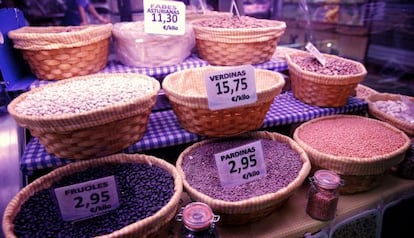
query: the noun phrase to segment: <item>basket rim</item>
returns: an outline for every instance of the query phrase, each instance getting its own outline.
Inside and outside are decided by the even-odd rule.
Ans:
[[[345,58],[335,55],[322,53],[323,56],[337,59],[348,62],[357,66],[357,67],[360,72],[356,74],[344,75],[327,75],[319,73],[312,72],[304,70],[292,60],[292,56],[299,55],[307,55],[311,56],[311,54],[307,52],[303,51],[298,51],[296,52],[291,52],[286,54],[286,60],[288,65],[289,71],[297,72],[299,74],[309,80],[316,81],[320,81],[322,80],[328,84],[334,84],[339,82],[350,81],[346,83],[360,83],[363,79],[367,73],[365,66],[360,62]],[[332,80],[333,77],[336,80]]]
[[[344,166],[342,170],[338,169],[328,168],[340,174],[359,175],[367,175],[367,171],[371,171],[370,175],[382,173],[386,170],[386,168],[374,169],[371,168],[373,163],[383,162],[386,165],[392,162],[394,165],[399,163],[405,156],[398,156],[402,154],[410,147],[411,142],[408,136],[401,130],[385,122],[376,119],[372,119],[367,117],[354,115],[330,115],[313,119],[305,122],[295,129],[293,136],[294,140],[306,151],[311,159],[311,162],[318,165],[320,160],[329,160],[335,163],[335,167]],[[302,140],[299,135],[301,130],[310,124],[319,122],[325,120],[330,120],[336,118],[356,118],[370,121],[381,125],[386,128],[399,134],[404,138],[405,142],[403,146],[396,150],[385,154],[373,156],[366,158],[343,156],[338,156],[325,153],[315,149]],[[363,169],[360,169],[360,173],[354,166],[363,166]],[[390,166],[384,166],[388,168]]]
[[[183,104],[189,107],[207,109],[209,109],[208,102],[208,98],[207,93],[204,95],[189,95],[182,93],[175,89],[173,81],[177,77],[187,74],[193,74],[197,71],[201,71],[205,72],[209,70],[215,70],[222,69],[222,66],[205,66],[195,69],[188,69],[175,72],[170,74],[165,77],[162,83],[162,87],[170,100],[178,104]],[[262,69],[255,68],[255,73],[265,73],[272,76],[273,82],[268,82],[268,87],[257,92],[257,101],[254,103],[241,106],[239,107],[244,107],[248,106],[257,105],[269,100],[274,100],[274,98],[280,91],[285,84],[285,81],[282,75],[278,72]],[[197,80],[205,80],[202,78],[197,78]],[[255,78],[256,82],[259,79]]]
[[[116,237],[128,235],[130,233],[135,231],[139,228],[144,228],[143,232],[147,228],[151,228],[151,224],[155,224],[159,227],[166,223],[165,217],[176,211],[183,192],[182,179],[175,166],[163,160],[153,156],[141,154],[127,154],[121,153],[104,157],[76,162],[57,168],[51,172],[38,178],[18,192],[12,199],[7,206],[4,212],[2,226],[6,235],[15,238],[13,220],[20,210],[21,205],[31,196],[36,192],[48,188],[56,181],[67,175],[74,173],[77,171],[107,163],[145,163],[158,166],[166,170],[174,179],[174,194],[167,203],[167,204],[151,216],[126,226],[109,234],[103,235],[97,237]]]
[[[134,73],[98,73],[84,76],[78,76],[59,81],[39,87],[23,93],[10,102],[8,106],[8,110],[11,116],[23,127],[31,128],[33,127],[48,130],[64,131],[80,129],[88,127],[101,125],[106,123],[136,115],[145,112],[145,113],[152,107],[155,102],[155,98],[160,88],[160,84],[158,80],[146,75]],[[97,77],[108,78],[115,78],[122,77],[122,80],[146,80],[152,83],[153,89],[145,95],[128,102],[114,104],[106,107],[81,113],[56,115],[41,117],[43,116],[30,116],[19,113],[15,110],[16,105],[27,98],[28,95],[31,94],[46,90],[51,87],[60,87],[65,84],[75,81],[92,79]],[[74,121],[78,122],[76,124],[70,123]]]
[[[82,26],[24,26],[8,32],[8,37],[13,40],[14,48],[28,50],[47,50],[63,48],[77,47],[86,45],[97,42],[110,37],[112,33],[112,23],[108,23],[106,24],[93,24]]]
[[[213,16],[213,17],[201,19],[196,19],[191,21],[191,23],[196,30],[202,30],[214,32],[235,32],[244,33],[259,32],[263,31],[265,32],[271,30],[284,31],[286,27],[286,23],[284,21],[274,20],[265,19],[253,18],[256,19],[254,20],[259,22],[274,23],[274,26],[259,27],[241,28],[232,28],[216,27],[212,27],[200,26],[198,23],[203,21],[210,20],[217,18],[225,18],[228,16]],[[252,18],[254,17],[250,17],[248,18]],[[235,16],[230,16],[233,17]]]
[[[311,169],[311,163],[305,151],[292,139],[276,132],[258,131],[251,131],[237,136],[276,140],[287,144],[298,153],[303,163],[298,175],[288,186],[280,189],[273,193],[268,193],[263,195],[237,201],[227,201],[213,198],[195,189],[186,181],[186,177],[181,165],[182,165],[184,158],[191,150],[212,141],[221,140],[218,138],[207,139],[196,143],[187,148],[182,152],[177,160],[176,165],[179,174],[182,176],[184,188],[190,195],[196,196],[200,200],[208,204],[213,210],[229,214],[233,214],[238,207],[244,210],[243,212],[246,213],[257,211],[264,207],[270,207],[273,205],[283,201],[291,196],[296,189],[300,187],[307,177]]]
[[[373,93],[366,98],[367,103],[368,101],[369,112],[371,115],[378,119],[389,123],[398,128],[402,130],[411,136],[414,135],[414,124],[395,117],[377,108],[374,104],[377,101],[387,100],[391,100],[393,101],[398,100],[403,96],[407,97],[408,99],[414,103],[414,97],[409,96],[405,95],[389,93]]]

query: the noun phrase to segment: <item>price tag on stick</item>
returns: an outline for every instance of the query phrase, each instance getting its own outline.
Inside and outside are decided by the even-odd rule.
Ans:
[[[257,97],[254,66],[249,65],[243,65],[245,66],[233,67],[226,67],[227,69],[205,73],[205,81],[207,92],[209,109],[213,110],[217,110],[251,104],[257,101]]]
[[[305,47],[319,62],[320,64],[321,62],[322,66],[325,66],[326,62],[326,60],[322,53],[310,42],[309,41]]]
[[[185,3],[177,1],[153,0],[144,0],[144,29],[145,33],[159,34],[170,35],[185,35],[185,19],[186,15],[185,10]]]
[[[57,188],[54,190],[61,214],[63,220],[68,221],[77,220],[100,215],[109,211],[115,209],[119,206],[118,192],[114,176],[109,176],[107,177],[101,178],[67,186]]]
[[[265,177],[267,173],[265,162],[263,156],[263,150],[262,145],[260,140],[222,152],[215,154],[215,159],[218,170],[221,183],[222,187],[229,187],[242,184]]]

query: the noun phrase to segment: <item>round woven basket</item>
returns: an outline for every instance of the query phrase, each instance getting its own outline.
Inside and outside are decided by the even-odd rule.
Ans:
[[[32,135],[39,138],[41,144],[45,146],[47,152],[55,155],[60,158],[77,159],[86,159],[104,156],[117,152],[127,147],[136,142],[144,136],[152,108],[156,101],[157,94],[160,88],[159,82],[153,78],[138,74],[121,73],[117,74],[98,74],[75,77],[37,88],[31,90],[22,94],[13,100],[8,106],[8,110],[10,114],[16,121],[21,126],[29,129]],[[102,108],[80,113],[64,114],[49,116],[26,115],[17,111],[16,106],[30,95],[52,87],[64,91],[66,83],[83,80],[86,81],[98,77],[104,79],[114,78],[124,82],[135,80],[146,81],[151,85],[146,94],[133,100],[110,105]],[[43,105],[36,105],[40,107]]]
[[[230,136],[257,129],[261,126],[268,110],[274,99],[281,91],[285,82],[282,75],[277,72],[259,69],[255,69],[255,73],[257,96],[257,100],[255,103],[237,107],[218,110],[209,110],[207,92],[204,80],[204,74],[222,68],[218,67],[208,66],[195,69],[190,69],[176,72],[169,75],[163,81],[162,86],[165,91],[179,122],[183,128],[193,133],[205,136],[220,137]]]
[[[9,32],[8,35],[13,41],[15,49],[20,49],[24,58],[28,63],[32,71],[36,77],[42,80],[58,80],[78,76],[86,75],[98,72],[106,66],[108,60],[110,40],[112,28],[112,24],[107,24],[103,25],[71,26],[66,27],[60,26],[36,27],[38,26],[26,26]]]
[[[340,175],[344,182],[344,185],[340,187],[340,194],[352,194],[370,190],[381,184],[384,176],[390,168],[401,162],[404,158],[406,152],[410,145],[410,139],[400,130],[384,122],[360,116],[344,115],[334,115],[313,119],[304,123],[294,130],[293,139],[303,148],[308,155],[312,165],[312,173],[319,169],[326,169],[331,170]],[[405,141],[404,145],[393,151],[385,154],[372,156],[368,158],[364,158],[335,155],[322,152],[314,148],[305,141],[301,139],[300,135],[307,127],[317,123],[322,127],[324,122],[328,120],[341,120],[344,119],[357,119],[366,120],[370,123],[374,123],[380,125],[386,130],[393,131]],[[336,140],[337,146],[340,146],[345,142]],[[331,148],[334,145],[326,145],[327,148]],[[356,136],[360,136],[356,131]],[[330,133],[336,133],[334,130]]]
[[[173,177],[174,181],[174,193],[166,205],[150,216],[126,226],[109,234],[103,235],[98,237],[156,237],[160,230],[166,228],[177,212],[183,189],[182,184],[182,179],[174,166],[156,157],[139,154],[127,155],[129,154],[116,154],[110,156],[89,160],[81,161],[64,166],[38,178],[18,192],[15,196],[9,203],[4,211],[2,226],[5,237],[10,238],[16,237],[14,230],[14,220],[23,204],[32,196],[39,191],[50,188],[56,182],[65,177],[90,168],[101,166],[105,164],[116,163],[129,163],[148,164],[152,166],[156,166],[163,169]],[[50,201],[50,207],[55,201]]]
[[[200,58],[206,60],[209,64],[213,65],[232,66],[248,64],[258,64],[270,60],[276,49],[278,41],[285,31],[286,25],[284,22],[272,20],[260,19],[256,19],[258,23],[261,23],[267,27],[247,28],[231,28],[227,27],[219,28],[201,26],[200,22],[208,20],[209,21],[219,21],[216,19],[225,19],[229,17],[214,17],[216,18],[201,19],[192,21],[194,28],[196,40],[196,45]]]
[[[365,67],[361,63],[333,55],[324,54],[324,56],[339,60],[348,62],[356,65],[359,73],[351,75],[327,75],[319,73],[316,73],[304,70],[298,65],[291,60],[296,56],[310,56],[310,54],[306,52],[295,52],[297,53],[287,54],[286,56],[290,78],[292,83],[292,89],[294,96],[305,103],[312,105],[323,107],[340,107],[345,105],[357,86],[364,78],[367,73]]]
[[[414,136],[414,124],[403,120],[393,116],[377,108],[374,103],[378,101],[402,101],[402,95],[387,93],[375,93],[377,94],[372,94],[366,98],[367,102],[368,102],[369,112],[370,115],[380,120],[388,123],[402,130],[410,136]],[[404,96],[408,100],[414,105],[414,97]]]
[[[267,216],[276,210],[288,200],[303,183],[309,174],[311,167],[308,157],[305,152],[295,141],[288,137],[280,134],[262,131],[258,131],[254,132],[250,132],[242,135],[244,137],[262,139],[268,139],[288,144],[290,148],[298,153],[303,163],[298,175],[289,185],[274,192],[238,201],[227,201],[213,198],[193,188],[186,179],[186,175],[183,170],[182,166],[184,158],[192,151],[206,143],[208,143],[218,139],[210,139],[198,142],[189,147],[182,152],[177,160],[176,165],[179,174],[182,176],[183,180],[184,189],[188,194],[192,200],[206,203],[211,207],[215,214],[220,215],[220,220],[219,225],[241,225],[257,221]]]

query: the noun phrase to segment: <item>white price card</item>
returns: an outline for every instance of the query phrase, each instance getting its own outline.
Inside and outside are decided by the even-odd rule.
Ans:
[[[254,103],[257,101],[257,97],[254,66],[248,65],[242,65],[244,66],[232,67],[226,67],[227,69],[220,70],[206,73],[204,77],[207,91],[209,110],[217,110],[245,105]]]
[[[219,174],[220,182],[223,187],[229,187],[238,185],[242,184],[265,177],[267,173],[266,167],[263,155],[263,150],[262,145],[260,140],[241,146],[222,152],[215,154],[215,159]]]
[[[159,34],[170,35],[185,35],[185,21],[186,17],[185,10],[186,8],[184,3],[180,1],[153,0],[152,0],[144,0],[144,29],[145,33]]]
[[[114,175],[71,185],[57,188],[54,190],[61,214],[63,220],[68,221],[78,220],[97,216],[117,208],[119,205],[118,191]]]
[[[320,63],[324,66],[325,66],[326,62],[326,60],[322,53],[310,42],[309,41],[305,47],[319,62]]]

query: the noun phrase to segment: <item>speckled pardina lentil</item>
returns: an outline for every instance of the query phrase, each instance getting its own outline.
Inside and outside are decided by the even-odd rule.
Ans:
[[[377,215],[374,213],[368,215],[356,218],[353,220],[344,224],[336,229],[332,234],[331,238],[350,238],[348,237],[357,238],[366,238],[370,237],[374,238],[376,237],[377,223],[376,218],[377,220]]]
[[[174,179],[168,172],[159,167],[142,164],[123,163],[121,164],[108,164],[99,167],[89,168],[84,171],[68,176],[57,182],[52,186],[51,190],[47,189],[42,190],[36,193],[25,202],[22,206],[14,221],[15,227],[15,234],[19,237],[43,238],[48,237],[91,237],[99,235],[107,234],[124,227],[132,223],[150,216],[159,210],[170,200],[174,193]],[[75,222],[67,222],[62,220],[57,203],[58,202],[54,202],[53,188],[69,185],[111,175],[115,175],[116,180],[118,184],[120,207],[114,210],[97,217]]]
[[[210,18],[203,20],[201,20],[195,24],[203,27],[222,28],[255,28],[270,27],[275,25],[270,21],[260,21],[257,19],[252,17],[244,16],[236,17],[238,16],[235,16],[231,17],[218,17]]]
[[[107,107],[119,103],[125,103],[142,97],[154,91],[152,83],[147,80],[129,80],[121,77],[117,78],[110,77],[108,78],[97,77],[84,80],[73,80],[63,85],[53,85],[45,90],[41,90],[35,93],[29,93],[27,97],[16,105],[15,110],[19,113],[30,116],[49,116],[61,114],[77,114]]]
[[[190,152],[183,160],[182,167],[188,182],[194,189],[213,198],[229,201],[237,201],[270,193],[275,192],[285,187],[289,184],[297,177],[302,166],[300,155],[287,144],[278,141],[274,141],[266,139],[262,139],[263,152],[267,170],[267,177],[244,184],[226,188],[221,186],[218,172],[215,162],[214,154],[223,151],[254,141],[253,139],[234,139],[223,139],[218,142],[207,143]]]
[[[337,156],[343,156],[357,158],[369,158],[386,154],[397,150],[403,146],[406,142],[405,138],[401,136],[401,134],[388,128],[381,124],[371,120],[367,120],[363,118],[334,118],[317,121],[317,122],[308,124],[299,131],[298,137],[307,144],[320,152]]]
[[[326,62],[324,67],[315,57],[309,55],[292,55],[292,61],[296,64],[303,70],[311,72],[318,73],[326,75],[354,75],[360,73],[360,72],[356,65],[348,61],[343,60],[331,57],[326,57]]]
[[[380,100],[373,102],[373,105],[379,110],[396,118],[406,122],[414,124],[414,102],[409,102],[408,100],[405,102],[401,100],[387,100],[385,101]]]

